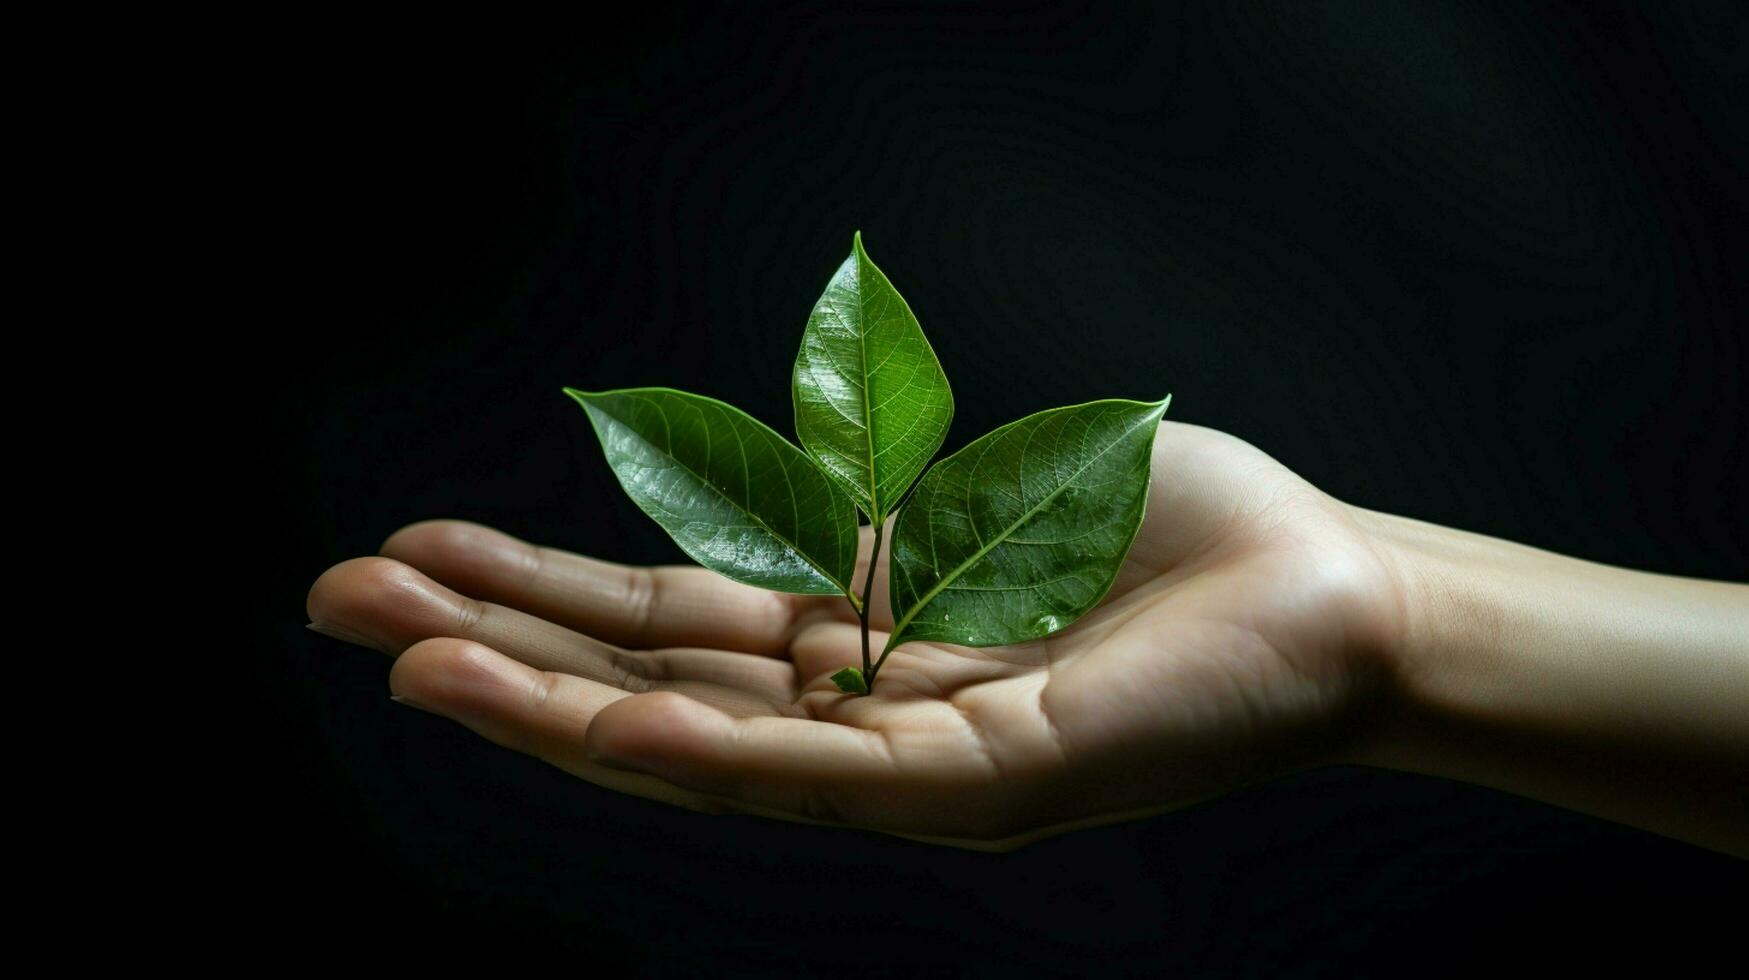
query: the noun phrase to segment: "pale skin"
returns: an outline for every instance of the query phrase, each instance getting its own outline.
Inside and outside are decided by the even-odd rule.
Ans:
[[[1749,586],[1632,572],[1355,507],[1327,496],[1246,442],[1207,428],[1163,422],[1155,442],[1147,518],[1104,603],[1066,630],[1037,642],[994,649],[911,642],[893,651],[871,696],[841,694],[828,676],[862,660],[858,620],[843,596],[791,596],[743,586],[699,567],[636,568],[536,546],[473,523],[431,520],[396,531],[377,555],[341,562],[316,580],[306,603],[313,628],[393,655],[392,695],[601,786],[707,812],[735,812],[868,829],[939,843],[1001,851],[1063,831],[1163,812],[1280,773],[1346,762],[1430,773],[1492,786],[1745,856],[1749,844]],[[876,568],[871,620],[877,649],[892,624],[884,568]]]

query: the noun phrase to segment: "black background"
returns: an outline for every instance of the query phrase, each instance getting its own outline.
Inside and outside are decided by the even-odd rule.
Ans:
[[[491,31],[467,22],[291,25],[271,37],[235,99],[266,131],[236,205],[265,230],[257,439],[277,560],[250,587],[245,729],[215,772],[234,808],[212,822],[229,882],[210,920],[291,965],[378,960],[406,970],[553,955],[569,969],[614,973],[947,971],[976,974],[1400,972],[1494,962],[1519,943],[1562,960],[1606,962],[1628,949],[1725,949],[1731,923],[1711,895],[1743,885],[1742,863],[1635,830],[1463,784],[1364,769],[1328,769],[1254,787],[1173,815],[1065,836],[1004,857],[958,852],[876,835],[687,813],[599,789],[387,700],[385,659],[303,631],[303,595],[316,575],[418,518],[464,516],[537,541],[626,562],[680,561],[678,550],[619,493],[580,411],[558,389],[664,384],[720,397],[792,432],[787,376],[807,312],[856,230],[920,316],[957,393],[949,450],[1018,415],[1091,397],[1174,398],[1170,417],[1237,433],[1341,499],[1606,562],[1676,574],[1740,579],[1749,562],[1745,328],[1749,323],[1749,118],[1741,5],[1214,4],[1205,5],[688,9],[641,4],[614,26]]]

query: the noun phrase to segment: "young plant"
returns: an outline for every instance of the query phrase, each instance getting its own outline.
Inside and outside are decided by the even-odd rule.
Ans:
[[[835,272],[809,317],[791,379],[800,449],[752,416],[715,399],[661,387],[593,392],[563,389],[583,406],[623,489],[695,561],[736,581],[793,594],[843,594],[861,622],[862,667],[844,667],[831,678],[844,693],[869,694],[891,650],[912,639],[985,646],[1022,642],[1058,632],[1092,609],[1109,590],[1141,524],[1149,482],[1152,436],[1171,396],[1152,403],[1113,399],[1042,411],[998,428],[927,469],[953,420],[954,403],[943,369],[908,305],[867,254],[857,232],[851,254]],[[896,513],[888,563],[894,627],[878,658],[870,661],[869,604],[886,521]],[[873,527],[873,548],[860,590],[853,582],[861,513]]]

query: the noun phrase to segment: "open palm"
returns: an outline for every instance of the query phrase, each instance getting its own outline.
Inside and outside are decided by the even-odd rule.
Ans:
[[[1329,498],[1250,445],[1214,430],[1167,422],[1157,430],[1146,519],[1113,588],[1100,607],[1055,636],[1016,646],[979,648],[915,641],[893,651],[870,697],[841,694],[828,677],[862,660],[858,622],[844,599],[763,592],[695,567],[633,568],[530,545],[472,523],[432,520],[396,532],[376,556],[343,562],[324,573],[310,591],[307,610],[317,629],[398,656],[389,680],[398,697],[601,785],[706,811],[736,811],[862,827],[963,846],[1004,848],[1070,828],[1171,808],[1268,775],[1329,759],[1372,702],[1403,621],[1396,574],[1368,535],[1368,513]],[[877,569],[871,625],[890,630],[885,568]]]

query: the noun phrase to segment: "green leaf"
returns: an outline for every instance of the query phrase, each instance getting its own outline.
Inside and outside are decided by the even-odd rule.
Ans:
[[[564,388],[587,412],[620,485],[643,511],[655,519],[687,554],[702,565],[737,581],[777,591],[811,594],[849,593],[858,546],[855,506],[804,453],[768,427],[742,411],[715,399],[664,388],[641,388],[594,393]]]
[[[880,524],[941,446],[953,416],[953,398],[941,366],[908,305],[864,251],[859,232],[854,236],[852,253],[832,277],[809,317],[792,377],[797,433],[806,450],[851,493],[873,524]]]
[[[846,693],[861,694],[867,694],[870,690],[860,669],[846,666],[835,673],[830,677],[840,690]]]
[[[1106,400],[1040,412],[999,428],[938,463],[926,474],[897,519],[891,554],[891,596],[897,619],[887,649],[909,640],[935,640],[973,646],[1010,644],[1038,638],[1065,628],[1096,605],[1109,590],[1142,521],[1149,480],[1153,434],[1171,396],[1157,403]]]

